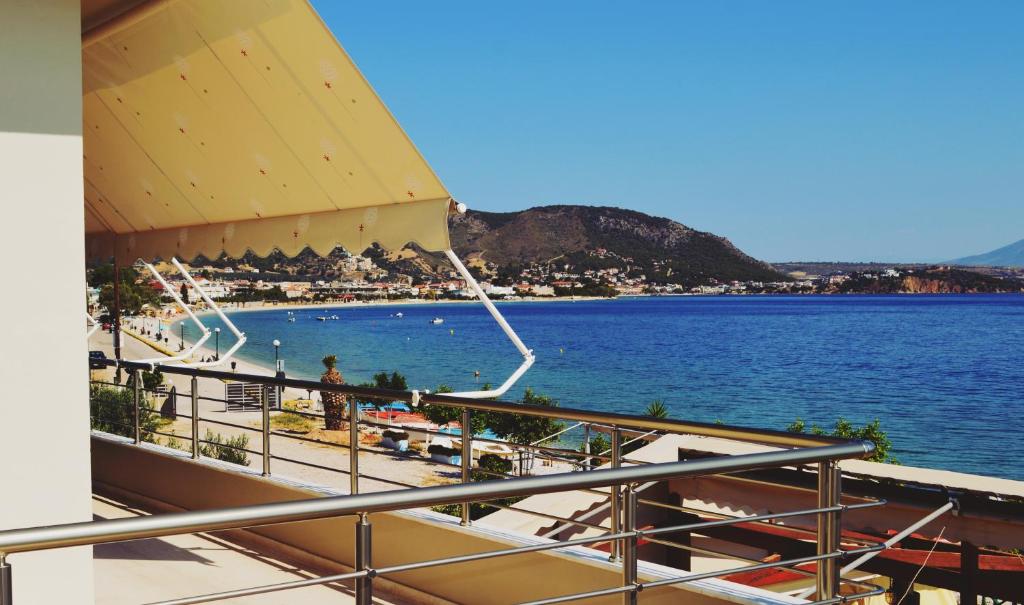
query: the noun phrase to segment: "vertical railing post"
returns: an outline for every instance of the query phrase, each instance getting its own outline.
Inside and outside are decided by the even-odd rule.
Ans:
[[[199,418],[199,405],[198,382],[197,376],[193,375],[190,382],[191,408],[192,459],[198,459],[200,456]]]
[[[831,460],[818,463],[818,508],[834,507],[840,505],[841,485],[841,471],[836,461]],[[817,554],[822,555],[836,552],[840,549],[841,514],[837,511],[831,512],[817,513]],[[817,600],[832,599],[839,594],[838,558],[830,558],[818,561],[816,575]]]
[[[141,371],[137,369],[132,372],[133,384],[133,436],[135,444],[139,444],[141,440],[141,421],[140,417],[141,405],[141,390],[142,386]]]
[[[10,564],[6,562],[6,557],[0,553],[0,605],[13,605],[12,570]]]
[[[262,399],[262,439],[263,443],[262,452],[262,476],[267,477],[271,475],[270,417],[270,398],[264,389]]]
[[[637,605],[638,599],[637,582],[638,552],[637,519],[638,497],[634,484],[628,484],[623,499],[624,524],[623,531],[628,532],[633,532],[632,535],[622,540],[623,560],[623,585],[634,587],[632,591],[623,594],[623,605]]]
[[[612,485],[610,489],[609,500],[610,498],[610,516],[609,520],[610,532],[614,534],[619,532],[621,527],[621,504],[620,500],[621,492],[621,485]],[[611,434],[611,468],[619,468],[621,465],[621,430],[617,427],[613,427]],[[609,545],[610,552],[609,561],[615,561],[620,558],[619,545],[619,540],[612,540]]]
[[[350,494],[359,494],[359,473],[358,466],[359,444],[358,419],[358,403],[351,394],[348,398],[349,417],[350,443],[349,451],[350,457],[349,467],[350,475]]]
[[[471,481],[472,445],[473,432],[471,426],[471,410],[467,407],[462,409],[461,430],[462,436],[461,459],[461,483],[466,484]],[[470,525],[470,517],[471,505],[468,501],[461,504],[461,525],[466,526]]]
[[[366,513],[360,513],[356,526],[355,543],[355,555],[354,559],[356,571],[362,571],[372,568],[372,549],[371,526]],[[355,579],[355,605],[372,605],[372,580],[371,575]]]
[[[585,455],[582,470],[586,471],[591,469],[591,460],[590,456],[591,452],[591,425],[587,422],[584,426],[584,435],[583,450]]]

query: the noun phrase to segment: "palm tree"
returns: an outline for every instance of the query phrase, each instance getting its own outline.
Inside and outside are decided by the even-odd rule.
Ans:
[[[660,400],[653,400],[646,408],[644,412],[645,416],[661,419],[668,418],[669,414],[669,411],[665,404]]]
[[[325,430],[341,430],[343,421],[346,401],[346,396],[341,393],[330,391],[320,391],[323,403],[325,416]],[[336,367],[337,355],[328,355],[321,359],[326,371],[320,376],[320,382],[326,384],[344,384],[344,379]]]

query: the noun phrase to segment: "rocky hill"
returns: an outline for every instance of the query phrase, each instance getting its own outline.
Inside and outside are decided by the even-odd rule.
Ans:
[[[966,257],[952,261],[951,264],[973,266],[991,266],[1014,267],[1024,267],[1024,239],[987,253]]]
[[[558,272],[580,275],[587,271],[602,272],[618,269],[617,275],[639,277],[649,284],[704,285],[734,281],[785,281],[789,279],[770,266],[743,253],[723,237],[695,230],[674,221],[620,208],[560,205],[537,207],[517,212],[499,213],[473,211],[451,218],[450,229],[453,248],[476,273],[508,283],[516,281],[524,269],[537,268],[542,275]],[[247,253],[239,262],[223,258],[212,261],[204,259],[200,263],[220,267],[232,266],[236,272],[258,271],[262,279],[295,278],[334,279],[353,275],[345,252],[339,249],[322,258],[307,249],[291,260],[276,252],[263,259]],[[374,246],[361,253],[388,274],[410,276],[418,283],[448,275],[452,268],[443,254],[431,253],[411,245],[400,250],[387,251]]]
[[[538,263],[561,267],[568,265],[575,271],[616,267],[645,273],[647,281],[693,285],[719,281],[775,280],[786,279],[769,265],[746,255],[723,237],[693,229],[669,219],[650,216],[639,212],[610,207],[556,205],[537,207],[518,212],[498,213],[472,211],[451,220],[451,237],[455,252],[479,265],[481,261],[502,268],[516,268]]]

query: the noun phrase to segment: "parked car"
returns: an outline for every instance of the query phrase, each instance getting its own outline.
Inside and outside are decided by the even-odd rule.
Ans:
[[[89,369],[104,369],[106,366],[107,357],[103,351],[97,350],[89,351]]]

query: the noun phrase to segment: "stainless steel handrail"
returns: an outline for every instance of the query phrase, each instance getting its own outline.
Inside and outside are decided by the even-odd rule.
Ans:
[[[358,424],[383,426],[364,419],[349,422],[350,442],[350,470],[332,469],[270,454],[270,435],[290,437],[271,430],[265,401],[259,428],[200,418],[197,401],[214,399],[198,396],[198,377],[251,382],[264,385],[343,393],[351,398],[414,402],[414,393],[183,367],[166,366],[162,372],[191,376],[193,458],[197,457],[199,420],[263,433],[262,451],[243,450],[263,457],[263,475],[268,475],[271,458],[349,474],[351,496],[305,501],[309,509],[294,509],[295,502],[167,516],[101,522],[99,534],[94,523],[22,530],[38,540],[26,544],[4,542],[26,535],[0,531],[0,574],[11,570],[4,562],[5,553],[253,526],[358,514],[356,572],[342,575],[356,581],[357,602],[364,604],[374,576],[397,569],[371,570],[368,552],[370,524],[366,513],[444,504],[462,504],[462,525],[469,525],[470,502],[507,508],[487,500],[574,490],[596,494],[604,487],[611,510],[608,533],[604,537],[570,540],[534,550],[549,550],[573,545],[607,541],[612,561],[622,560],[625,587],[601,594],[623,593],[626,603],[634,603],[642,586],[636,582],[636,548],[639,537],[657,542],[653,535],[682,530],[689,526],[642,530],[635,528],[638,485],[648,486],[659,480],[781,466],[815,464],[821,469],[837,470],[836,459],[867,456],[874,445],[833,438],[556,407],[461,398],[448,395],[419,395],[420,403],[460,408],[464,429],[461,465],[463,484],[379,494],[358,495]],[[612,436],[611,468],[587,473],[567,473],[500,482],[470,483],[469,444],[474,439],[468,417],[474,410],[573,420],[587,429],[597,426],[609,429]],[[682,462],[621,467],[623,436],[632,433],[634,441],[658,432],[686,433],[756,441],[799,449]],[[818,514],[818,556],[838,553],[838,513],[846,509],[838,500],[838,477],[834,477],[835,487],[819,493],[819,508],[759,517],[768,518]],[[135,443],[140,441],[141,386],[140,372],[149,365],[130,362],[107,362],[130,371],[135,377],[131,407]],[[823,556],[816,575],[820,594],[830,598],[838,587],[834,557]],[[416,568],[474,560],[474,555],[407,564]],[[287,589],[288,583],[231,591],[239,596]],[[523,509],[525,513],[600,530],[604,527]],[[757,517],[692,524],[692,529],[761,519]],[[170,603],[201,603],[228,592],[163,602]],[[575,452],[532,444],[518,447],[570,454]],[[331,582],[342,577],[329,576],[324,579],[301,580],[302,585]],[[39,542],[56,529],[73,532]],[[543,602],[560,602],[584,597],[570,595]],[[518,550],[494,551],[490,556],[513,554]],[[583,457],[603,458],[584,449]],[[303,416],[323,416],[296,412]]]
[[[2,531],[0,535],[0,553],[5,554],[166,536],[170,535],[224,530],[326,518],[513,497],[699,476],[863,457],[874,451],[873,443],[856,441],[843,444],[678,462],[597,470],[590,472],[518,478],[501,481],[472,483],[311,499],[287,502],[167,514],[148,517],[97,521]]]
[[[556,603],[605,594],[623,594],[627,603],[635,603],[638,592],[646,586],[659,586],[724,575],[730,571],[698,574],[643,583],[637,582],[637,538],[659,532],[637,529],[635,523],[637,505],[635,485],[647,482],[803,464],[834,464],[835,460],[864,457],[875,449],[870,442],[850,442],[842,444],[659,464],[603,469],[585,473],[574,473],[488,482],[322,498],[220,509],[78,523],[4,531],[0,533],[0,594],[4,605],[14,605],[10,592],[12,569],[7,559],[8,554],[185,534],[244,528],[343,516],[356,515],[356,570],[352,573],[164,602],[181,604],[205,602],[230,595],[241,596],[335,581],[344,578],[356,579],[356,603],[370,603],[373,577],[381,574],[534,551],[549,550],[610,539],[612,544],[623,543],[623,587],[559,597],[538,602]],[[614,530],[605,535],[557,543],[474,554],[374,569],[370,560],[370,526],[368,514],[454,503],[459,503],[625,485],[624,503],[626,520],[624,531]],[[832,562],[846,554],[835,547],[812,557],[742,567],[731,571],[747,571],[808,561]],[[834,505],[813,510],[820,515],[838,513],[843,507]],[[831,599],[835,591],[820,593]],[[813,511],[803,510],[792,514],[807,514]]]
[[[432,404],[476,410],[518,414],[606,425],[623,429],[639,429],[647,431],[662,431],[741,440],[788,447],[803,447],[844,443],[848,440],[826,436],[670,419],[634,416],[626,414],[550,406],[544,406],[488,400],[472,399],[442,394],[418,393],[418,401],[422,404]],[[160,366],[161,373],[235,381],[242,381],[273,386],[290,387],[307,391],[334,392],[366,398],[412,403],[417,395],[412,392],[362,387],[345,384],[328,384],[315,381],[174,366]],[[151,365],[128,361],[105,360],[104,364],[131,370],[150,369]]]

